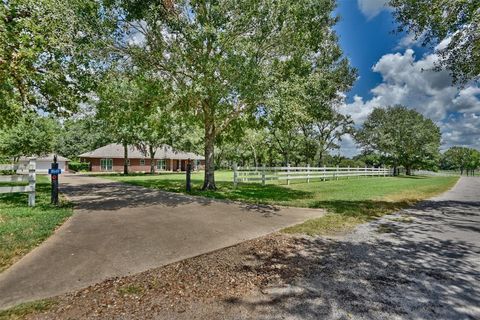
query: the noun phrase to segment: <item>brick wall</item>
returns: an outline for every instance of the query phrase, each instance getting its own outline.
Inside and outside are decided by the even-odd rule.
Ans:
[[[129,172],[150,172],[150,159],[144,159],[144,163],[141,165],[141,159],[130,159]],[[185,169],[186,160],[178,160],[166,159],[165,171],[176,171],[180,170]],[[101,158],[81,158],[80,160],[83,162],[89,162],[91,165],[91,172],[106,172],[101,170]],[[113,159],[113,168],[111,172],[116,172],[123,173],[124,159],[118,158]],[[202,160],[200,165],[200,169],[204,169],[204,161]],[[157,160],[154,160],[155,167],[155,171],[159,172],[156,166],[157,164]]]

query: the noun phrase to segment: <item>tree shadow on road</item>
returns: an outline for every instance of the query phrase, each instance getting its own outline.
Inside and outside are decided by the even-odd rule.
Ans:
[[[267,200],[277,200],[280,198],[287,201],[293,199],[299,199],[306,196],[308,192],[299,191],[277,186],[269,186],[268,189],[261,186],[253,185],[242,189],[237,198],[233,190],[233,200],[222,196],[222,192],[201,192],[202,196],[196,195],[196,193],[190,194],[185,194],[165,191],[158,189],[154,186],[137,185],[133,185],[117,182],[109,182],[107,183],[97,183],[78,185],[64,184],[62,191],[75,202],[75,208],[90,211],[97,210],[114,211],[123,208],[138,208],[152,206],[156,206],[175,207],[192,204],[196,204],[202,206],[208,206],[220,202],[236,205],[247,212],[258,213],[265,217],[270,217],[278,214],[280,209],[274,205],[269,205]],[[242,196],[250,197],[249,193],[255,193],[255,197],[259,200],[257,204],[249,203],[241,203],[235,201],[242,200]],[[164,183],[177,183],[174,181],[168,181]],[[156,180],[151,183],[155,184]]]
[[[276,251],[272,254],[251,253],[260,261],[257,272],[277,272],[281,285],[264,290],[265,294],[239,299],[228,299],[225,303],[227,309],[249,310],[252,318],[265,319],[350,319],[480,319],[480,231],[470,225],[450,223],[465,216],[478,224],[480,220],[480,202],[455,202],[451,201],[437,202],[425,202],[418,208],[409,210],[408,214],[414,217],[416,223],[406,223],[384,220],[380,223],[388,223],[392,230],[389,234],[366,233],[366,238],[352,238],[352,240],[334,241],[318,238],[299,237],[294,239],[295,249]],[[443,232],[469,231],[467,239],[444,238]],[[449,211],[449,206],[457,210]]]

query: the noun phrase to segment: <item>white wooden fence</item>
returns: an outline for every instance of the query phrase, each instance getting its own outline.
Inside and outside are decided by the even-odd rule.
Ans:
[[[233,166],[234,172],[233,182],[235,186],[240,182],[261,182],[264,186],[267,181],[282,180],[289,184],[293,180],[305,180],[308,184],[312,179],[323,180],[337,180],[340,178],[345,178],[367,176],[379,176],[383,177],[393,175],[393,170],[389,168],[361,167],[352,168],[348,167],[289,167],[238,167],[235,165]]]
[[[35,204],[36,182],[36,159],[30,159],[28,164],[18,164],[10,165],[0,164],[0,171],[13,171],[18,174],[10,175],[0,175],[0,182],[28,182],[28,185],[24,186],[0,186],[0,194],[7,193],[28,193],[28,205],[34,208]],[[28,172],[28,174],[21,174],[24,172]]]

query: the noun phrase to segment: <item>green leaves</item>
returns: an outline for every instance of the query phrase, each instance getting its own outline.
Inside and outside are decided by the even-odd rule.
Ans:
[[[253,123],[259,108],[268,108],[272,105],[287,102],[284,108],[299,110],[307,108],[307,97],[321,98],[319,103],[309,109],[321,108],[338,98],[338,91],[348,88],[354,79],[353,74],[338,45],[336,36],[332,29],[338,18],[331,16],[336,2],[332,0],[311,0],[303,1],[281,0],[243,1],[229,0],[209,1],[205,0],[151,1],[114,0],[106,2],[108,9],[116,19],[119,26],[111,38],[111,45],[122,55],[126,56],[131,64],[157,81],[169,84],[170,103],[176,109],[192,115],[204,129],[204,141],[211,153],[206,154],[208,177],[212,177],[213,143],[230,129],[247,120]],[[139,44],[129,41],[133,34],[140,34],[143,41]],[[312,84],[308,90],[303,83]]]
[[[442,156],[441,165],[442,169],[453,170],[460,170],[462,174],[466,170],[477,170],[480,166],[480,153],[478,150],[471,148],[456,146],[449,148]]]
[[[55,151],[60,127],[59,123],[53,119],[34,115],[27,117],[25,117],[18,123],[14,126],[6,130],[0,132],[0,154],[6,156],[17,159],[22,156],[34,156],[32,155],[42,156]]]
[[[424,168],[435,168],[438,162],[441,133],[437,125],[434,124],[432,120],[424,117],[416,111],[407,108],[403,106],[393,106],[395,107],[379,108],[374,109],[365,122],[362,128],[357,132],[356,137],[357,142],[361,145],[365,152],[377,152],[386,159],[388,163],[394,166],[404,165],[407,169]]]
[[[89,30],[82,26],[88,15],[97,12],[91,9],[93,3],[80,1],[44,0],[5,0],[0,5],[0,126],[10,125],[18,121],[22,116],[22,112],[31,111],[38,111],[49,112],[62,115],[68,115],[77,110],[78,102],[83,101],[86,93],[92,88],[90,58],[83,49]],[[79,12],[83,12],[83,16],[79,16]]]
[[[451,72],[454,82],[464,84],[472,80],[477,81],[480,76],[480,2],[476,0],[458,0],[454,1],[436,0],[390,0],[390,4],[394,9],[394,16],[400,24],[398,31],[408,31],[423,40],[423,44],[437,44],[443,40],[447,40],[437,49],[440,59],[437,69],[446,68]]]

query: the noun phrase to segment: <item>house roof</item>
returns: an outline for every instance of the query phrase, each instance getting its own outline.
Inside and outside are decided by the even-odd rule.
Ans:
[[[165,144],[160,147],[156,149],[154,159],[183,159],[200,160],[204,160],[204,157],[194,153],[177,150],[170,146]],[[84,153],[78,156],[84,158],[124,158],[124,149],[123,145],[119,144],[111,144],[104,146],[90,152]],[[148,159],[151,157],[149,155],[136,147],[129,145],[128,148],[128,159]]]
[[[53,160],[54,154],[48,154],[50,155],[35,157],[36,156],[26,157],[22,157],[18,160],[21,161],[28,161],[29,159],[36,158],[36,161],[44,161],[53,162]],[[64,157],[59,155],[57,155],[57,161],[70,161],[70,159]]]

